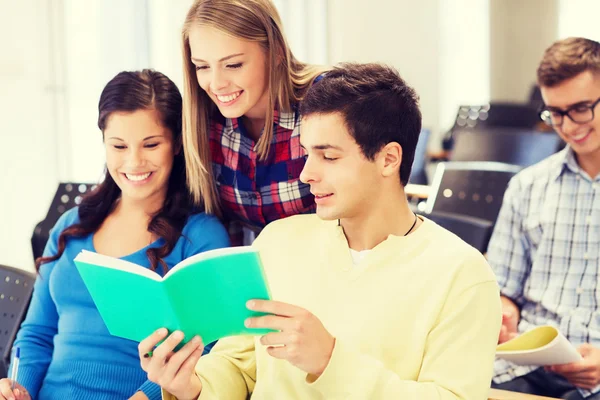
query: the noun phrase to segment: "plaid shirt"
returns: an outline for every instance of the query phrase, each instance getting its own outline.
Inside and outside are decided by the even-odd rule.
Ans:
[[[515,301],[521,309],[521,318],[518,328],[519,332],[524,332],[535,326],[547,324],[556,326],[576,347],[587,342],[600,349],[600,176],[593,179],[578,166],[572,149],[568,147],[560,152],[537,164],[520,172],[509,183],[487,254],[489,263],[495,271],[502,294]],[[531,372],[538,367],[518,366],[503,360],[496,360],[494,381],[500,384]],[[600,391],[599,386],[590,391],[579,389],[584,398]]]
[[[234,244],[241,245],[242,225],[258,233],[269,222],[297,214],[315,212],[316,206],[309,185],[299,182],[299,176],[304,166],[306,158],[304,151],[300,146],[299,128],[300,124],[300,117],[298,113],[280,113],[275,110],[274,121],[274,133],[269,154],[265,161],[259,161],[255,147],[256,143],[247,133],[240,119],[225,119],[211,122],[210,141],[213,169],[227,225]]]

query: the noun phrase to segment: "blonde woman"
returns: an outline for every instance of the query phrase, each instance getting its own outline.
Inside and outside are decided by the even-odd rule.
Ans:
[[[308,87],[325,71],[324,67],[311,66],[297,61],[288,47],[277,10],[270,0],[196,0],[189,11],[182,31],[184,74],[183,129],[188,185],[195,202],[203,202],[206,212],[221,216],[225,220],[234,244],[243,244],[243,226],[256,234],[269,222],[296,214],[315,212],[315,202],[308,185],[301,183],[298,178],[305,162],[305,154],[299,143],[299,121],[298,104]]]

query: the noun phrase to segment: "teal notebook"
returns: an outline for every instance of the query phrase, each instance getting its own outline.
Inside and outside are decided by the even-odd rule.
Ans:
[[[200,335],[205,345],[226,336],[245,335],[260,335],[271,331],[262,329],[249,329],[244,326],[245,318],[263,315],[246,309],[246,302],[251,299],[271,299],[258,251],[250,246],[211,250],[186,259],[174,266],[164,277],[146,268],[127,261],[83,250],[74,260],[80,274],[109,331],[113,335],[137,341],[141,341],[159,328],[166,327],[169,331],[180,330],[185,334],[184,344],[195,335]]]

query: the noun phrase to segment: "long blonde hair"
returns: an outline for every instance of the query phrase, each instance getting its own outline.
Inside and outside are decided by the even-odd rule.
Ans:
[[[326,70],[326,67],[309,65],[298,61],[291,52],[283,33],[280,17],[271,0],[196,0],[189,10],[182,31],[184,76],[183,99],[183,142],[186,161],[187,181],[190,192],[196,204],[203,204],[206,212],[221,216],[220,202],[212,170],[209,142],[209,119],[215,116],[218,110],[210,98],[199,86],[194,65],[191,61],[191,52],[189,42],[189,32],[192,27],[200,25],[209,26],[241,39],[257,42],[265,49],[268,60],[268,106],[266,114],[264,131],[257,143],[257,152],[260,160],[264,160],[269,153],[273,132],[274,109],[278,109],[282,112],[289,112],[302,98],[306,90],[317,76]]]

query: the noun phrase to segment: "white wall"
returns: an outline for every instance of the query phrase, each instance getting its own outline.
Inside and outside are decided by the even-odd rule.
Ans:
[[[430,147],[434,149],[439,146],[439,134],[449,128],[455,116],[458,105],[465,103],[477,104],[489,101],[489,63],[488,0],[430,0],[419,2],[408,0],[374,0],[367,2],[363,0],[329,0],[329,53],[331,62],[350,61],[364,62],[378,61],[390,64],[397,68],[404,79],[416,90],[420,97],[423,117],[423,126],[432,129],[434,135]]]
[[[1,51],[0,72],[0,107],[2,118],[0,140],[0,263],[32,270],[31,246],[29,240],[36,222],[44,217],[52,197],[58,175],[58,144],[54,139],[56,124],[54,105],[54,91],[50,59],[47,11],[47,0],[30,0],[26,2],[15,2],[8,0],[0,0],[0,10],[11,10],[0,14],[0,47]]]

